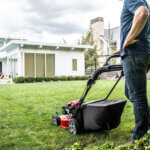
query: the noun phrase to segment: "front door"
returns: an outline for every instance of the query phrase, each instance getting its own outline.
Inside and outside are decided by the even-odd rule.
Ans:
[[[0,75],[2,72],[2,62],[0,62]]]

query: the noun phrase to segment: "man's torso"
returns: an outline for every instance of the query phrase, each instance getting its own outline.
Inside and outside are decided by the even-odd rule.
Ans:
[[[145,0],[124,0],[124,4],[121,15],[121,34],[120,36],[121,42],[120,44],[121,54],[123,57],[124,53],[122,50],[123,45],[131,28],[134,16],[134,12],[135,12],[137,8],[143,5],[145,5],[149,10],[150,12],[150,8],[148,4]],[[150,54],[150,14],[148,18],[148,19],[143,29],[140,34],[135,38],[141,40],[136,43],[131,45],[130,45],[125,49],[125,53],[130,54],[128,55],[137,54]]]

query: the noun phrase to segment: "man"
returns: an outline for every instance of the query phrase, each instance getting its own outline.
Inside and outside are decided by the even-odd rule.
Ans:
[[[121,24],[120,45],[120,50],[117,51],[113,54],[121,54],[122,60],[123,69],[125,77],[125,94],[130,101],[132,102],[134,111],[135,121],[135,128],[133,129],[133,133],[132,137],[130,141],[130,144],[134,145],[134,141],[144,136],[144,135],[147,131],[150,125],[150,112],[148,104],[146,86],[146,80],[147,82],[146,75],[147,73],[150,69],[150,18],[149,11],[150,13],[150,8],[146,0],[124,0],[124,3],[121,16]]]

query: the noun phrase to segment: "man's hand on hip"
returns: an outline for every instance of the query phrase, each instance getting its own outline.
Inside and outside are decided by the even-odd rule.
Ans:
[[[135,39],[137,40],[132,40],[130,41],[126,40],[123,46],[123,50],[125,50],[126,47],[139,41],[141,39]]]
[[[133,20],[132,26],[127,37],[126,41],[125,41],[123,46],[123,50],[125,50],[125,48],[129,45],[133,44],[139,41],[139,39],[135,39],[141,32],[145,25],[149,15],[149,11],[147,7],[143,5],[143,6],[138,7],[135,12]]]

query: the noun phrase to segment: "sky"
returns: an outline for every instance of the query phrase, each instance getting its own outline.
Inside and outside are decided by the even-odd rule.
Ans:
[[[121,0],[0,0],[1,3],[0,8],[0,37],[17,37],[26,38],[32,41],[41,41],[53,43],[62,43],[64,38],[68,44],[75,44],[80,39],[82,35],[85,35],[88,31],[90,24],[90,20],[99,17],[104,17],[104,25],[107,29],[109,22],[111,27],[116,27],[120,25],[120,15],[123,3]]]

